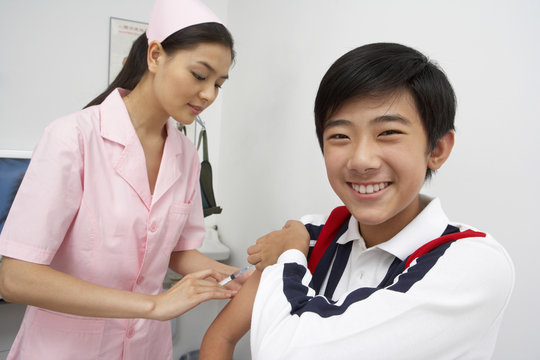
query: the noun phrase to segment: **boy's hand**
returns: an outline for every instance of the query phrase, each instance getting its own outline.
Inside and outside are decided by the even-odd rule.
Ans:
[[[272,232],[258,239],[255,244],[248,248],[248,262],[256,266],[257,270],[263,271],[266,266],[275,264],[279,256],[285,251],[291,249],[297,249],[301,251],[307,256],[309,248],[309,234],[303,224],[298,221],[289,220],[281,230]]]

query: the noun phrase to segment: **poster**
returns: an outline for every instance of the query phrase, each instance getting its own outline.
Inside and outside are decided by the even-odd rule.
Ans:
[[[108,84],[111,83],[120,71],[133,43],[142,33],[146,31],[147,23],[111,17],[110,22],[109,56],[109,65]]]

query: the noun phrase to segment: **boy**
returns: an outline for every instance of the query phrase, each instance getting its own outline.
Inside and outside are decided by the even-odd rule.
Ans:
[[[354,49],[337,60],[322,79],[315,103],[315,119],[317,135],[324,155],[328,178],[333,189],[345,205],[334,210],[324,225],[288,222],[284,229],[265,236],[248,249],[248,261],[264,272],[256,271],[210,327],[203,341],[200,358],[231,358],[234,345],[251,325],[251,346],[254,359],[311,359],[315,358],[420,359],[491,358],[501,320],[513,287],[514,273],[512,262],[503,248],[490,236],[466,225],[449,222],[438,200],[419,194],[425,180],[447,160],[454,144],[455,94],[444,73],[418,51],[399,44],[379,43]],[[311,253],[308,248],[308,239],[317,240]],[[246,312],[253,306],[252,316]]]

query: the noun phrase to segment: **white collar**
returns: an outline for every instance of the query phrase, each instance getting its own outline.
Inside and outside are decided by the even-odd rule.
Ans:
[[[390,240],[375,246],[372,248],[379,248],[403,260],[424,244],[441,236],[449,223],[449,220],[443,210],[439,199],[421,195],[425,199],[429,201],[428,205],[404,228]],[[364,240],[360,234],[357,220],[351,215],[348,226],[348,230],[338,239],[337,243],[344,244],[350,241],[358,240],[365,244]]]

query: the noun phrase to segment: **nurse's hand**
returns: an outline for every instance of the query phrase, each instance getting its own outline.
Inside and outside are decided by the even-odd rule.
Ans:
[[[297,249],[303,252],[306,258],[308,253],[310,236],[306,229],[304,224],[298,221],[289,220],[281,230],[272,232],[258,239],[255,244],[248,248],[247,252],[249,256],[247,260],[251,264],[256,266],[257,270],[263,271],[265,267],[276,263],[279,256],[288,249]]]
[[[205,301],[213,299],[227,299],[232,297],[238,292],[235,290],[231,290],[219,285],[218,282],[223,276],[214,270],[208,269],[189,274],[185,276],[168,290],[164,292],[154,296],[154,306],[151,310],[148,318],[156,320],[169,320],[179,316]]]

